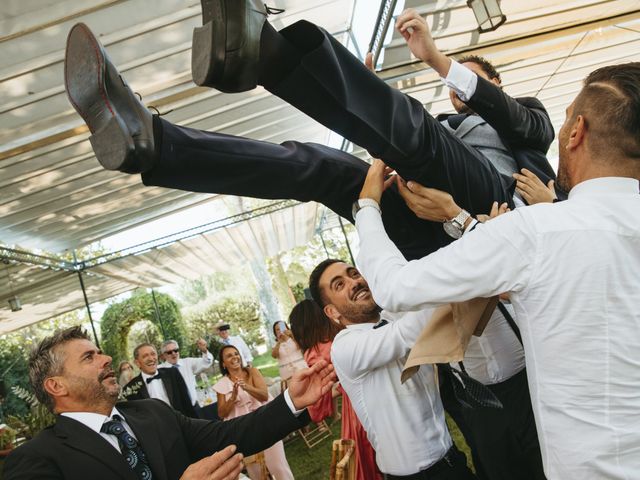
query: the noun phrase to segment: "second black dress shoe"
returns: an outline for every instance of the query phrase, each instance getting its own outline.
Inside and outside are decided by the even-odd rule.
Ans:
[[[150,169],[154,161],[154,145],[152,115],[141,103],[128,86],[106,54],[103,47],[85,24],[80,23],[73,26],[67,38],[64,67],[65,87],[69,100],[88,126],[91,133],[90,141],[97,158],[104,168],[129,173],[141,173]]]
[[[201,0],[203,20],[203,27],[194,28],[192,46],[192,78],[197,85],[212,87],[227,93],[241,92],[255,88],[258,77],[261,33],[268,12],[263,4],[257,0]]]

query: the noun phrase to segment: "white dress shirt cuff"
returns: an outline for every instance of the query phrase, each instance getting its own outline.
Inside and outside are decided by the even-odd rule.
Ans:
[[[472,97],[475,92],[477,84],[477,75],[469,69],[452,60],[450,68],[446,78],[440,78],[446,86],[454,90],[459,98],[464,102],[468,101]]]
[[[463,234],[465,234],[470,231],[471,231],[476,228],[479,223],[480,223],[477,219],[473,218],[472,219],[464,230]]]
[[[382,222],[381,212],[374,208],[361,208],[357,213],[354,219],[356,223],[356,228],[360,237],[361,238],[369,233],[376,233],[384,230],[384,226]]]
[[[288,388],[283,393],[285,401],[287,404],[293,415],[297,417],[304,412],[305,409],[297,410],[296,411],[295,405],[294,405],[289,393]]]

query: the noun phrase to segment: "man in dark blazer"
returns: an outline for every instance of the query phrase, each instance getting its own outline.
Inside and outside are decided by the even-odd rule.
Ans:
[[[459,205],[473,215],[488,212],[493,201],[512,205],[513,179],[500,173],[482,149],[463,141],[425,111],[421,103],[384,83],[324,30],[302,20],[277,33],[265,20],[266,12],[258,0],[228,1],[221,14],[210,17],[214,2],[204,1],[205,27],[194,32],[193,65],[195,82],[227,91],[238,91],[257,83],[392,166],[405,178],[451,193]],[[287,142],[280,145],[183,127],[152,115],[131,91],[97,39],[84,24],[76,24],[69,33],[65,59],[65,85],[70,101],[90,128],[92,146],[103,167],[128,173],[141,173],[145,185],[274,199],[285,198],[319,202],[352,221],[352,204],[358,198],[369,164],[347,153],[318,144]],[[489,81],[479,81],[476,95],[468,102],[497,131],[491,141],[500,140],[503,152],[514,151],[515,170],[525,167],[554,176],[544,155],[554,135],[546,111],[536,99],[519,102],[510,98]],[[418,258],[451,242],[441,223],[421,221],[409,210],[396,189],[389,189],[382,198],[383,219],[387,233],[408,258]],[[243,47],[228,56],[223,43],[202,39],[203,32],[220,32],[237,20],[233,30],[244,39]],[[222,79],[198,72],[212,62],[214,72],[223,72]],[[239,81],[248,72],[256,77],[249,81]]]
[[[160,480],[236,479],[241,469],[242,455],[250,455],[263,450],[310,421],[304,408],[318,400],[321,394],[331,388],[333,377],[332,368],[326,364],[303,371],[293,379],[287,391],[253,413],[226,422],[213,422],[186,417],[161,401],[153,399],[117,403],[119,389],[109,356],[102,354],[80,327],[71,327],[43,340],[30,357],[30,378],[37,398],[57,415],[56,423],[11,453],[5,462],[3,479],[92,480],[135,479]],[[144,467],[146,473],[142,476],[131,464]],[[116,421],[120,430],[109,430]],[[136,452],[132,462],[131,449]]]
[[[147,342],[135,347],[133,352],[134,360],[141,373],[124,386],[123,394],[127,400],[134,400],[156,398],[164,401],[185,415],[194,418],[198,418],[190,399],[187,387],[179,371],[174,368],[158,369],[158,357],[156,348]]]

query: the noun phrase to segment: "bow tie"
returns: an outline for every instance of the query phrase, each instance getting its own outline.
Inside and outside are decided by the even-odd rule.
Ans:
[[[150,377],[146,379],[146,383],[148,384],[152,382],[152,381],[157,379],[161,379],[160,374],[158,373],[154,376]]]
[[[378,323],[374,325],[373,329],[376,329],[384,326],[388,324],[389,323],[387,320],[383,319],[381,319]]]

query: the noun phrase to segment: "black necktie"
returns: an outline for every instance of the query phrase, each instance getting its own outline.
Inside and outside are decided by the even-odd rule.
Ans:
[[[146,379],[146,383],[148,384],[152,382],[152,381],[157,379],[161,379],[160,374],[158,373],[154,376],[150,377]]]
[[[390,322],[386,321],[388,320],[382,319],[375,325],[374,325],[373,329],[376,329],[384,326],[388,324]]]
[[[101,428],[101,432],[116,436],[121,450],[121,452],[130,468],[134,471],[140,480],[152,480],[153,476],[145,454],[136,439],[127,432],[122,423],[122,418],[118,415],[113,415],[112,420],[105,422]]]
[[[454,368],[449,364],[439,364],[440,370],[451,382],[455,398],[462,406],[473,409],[479,407],[502,409],[503,405],[493,392],[485,385],[469,376],[464,369],[464,365],[460,362],[460,370]]]

